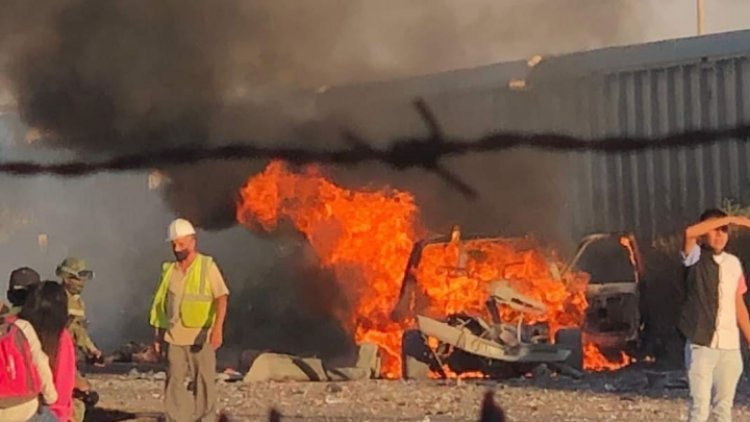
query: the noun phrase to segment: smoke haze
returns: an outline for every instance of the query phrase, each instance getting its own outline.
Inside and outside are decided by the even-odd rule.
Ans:
[[[252,140],[320,145],[335,144],[341,128],[362,129],[354,123],[317,115],[306,90],[377,79],[384,79],[479,65],[504,60],[638,42],[654,37],[689,34],[694,26],[690,10],[676,0],[653,2],[582,0],[384,0],[264,0],[164,1],[68,0],[0,0],[0,101],[15,103],[21,120],[44,135],[33,147],[18,147],[22,139],[10,113],[0,116],[4,160],[11,151],[54,159],[72,154],[84,158],[180,145]],[[257,310],[283,329],[298,330],[301,320],[329,321],[327,310],[289,300],[289,293],[268,288],[269,278],[294,279],[294,271],[277,269],[277,263],[298,255],[278,249],[289,239],[265,239],[239,228],[233,229],[235,193],[249,175],[263,167],[264,163],[213,163],[196,166],[161,169],[172,181],[159,191],[147,191],[145,174],[97,176],[85,179],[2,179],[3,192],[13,192],[0,203],[21,219],[2,245],[2,266],[7,272],[20,265],[33,265],[50,276],[56,263],[68,254],[82,255],[92,263],[102,287],[86,290],[94,333],[114,341],[136,320],[143,325],[160,260],[170,257],[163,241],[164,227],[174,215],[186,216],[205,229],[222,231],[201,233],[201,247],[218,258],[233,291],[251,298],[265,290],[273,309]],[[429,226],[441,231],[455,221],[472,229],[520,234],[530,230],[555,232],[565,200],[549,176],[555,174],[551,158],[522,153],[463,158],[447,163],[479,190],[481,201],[470,204],[437,179],[417,171],[394,173],[377,166],[335,171],[349,187],[387,183],[416,192]],[[708,10],[708,29],[718,28],[719,12],[734,17],[742,14],[714,6]],[[310,349],[312,340],[291,336],[276,339],[289,348]],[[49,233],[50,245],[45,251],[37,245],[39,233]],[[422,133],[420,121],[402,131]],[[238,304],[248,318],[264,318]],[[526,175],[520,190],[516,175]],[[370,123],[388,128],[389,120]]]

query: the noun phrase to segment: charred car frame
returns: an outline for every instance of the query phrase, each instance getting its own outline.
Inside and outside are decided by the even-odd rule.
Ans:
[[[468,253],[459,258],[456,267],[463,267],[471,256],[471,241],[510,243],[519,250],[536,248],[534,242],[527,238],[491,238],[476,236],[461,240],[459,229],[455,227],[450,237],[441,237],[420,241],[413,247],[403,279],[399,300],[392,313],[392,318],[398,320],[415,316],[417,327],[404,333],[402,341],[402,371],[404,378],[426,378],[432,373],[445,377],[447,369],[458,374],[477,371],[488,377],[501,378],[525,372],[542,363],[573,371],[583,369],[583,339],[599,346],[602,351],[637,347],[640,331],[639,294],[638,290],[641,268],[637,244],[633,235],[626,233],[601,233],[588,236],[582,239],[572,260],[562,270],[549,258],[550,271],[556,279],[563,280],[566,273],[574,269],[588,273],[591,277],[586,289],[588,305],[583,326],[559,329],[555,335],[554,343],[550,343],[549,328],[545,323],[525,324],[522,317],[517,324],[509,324],[500,320],[499,307],[507,306],[522,314],[545,313],[545,304],[519,294],[504,279],[490,283],[486,308],[492,322],[487,322],[478,315],[452,314],[440,320],[414,314],[414,309],[421,309],[426,300],[418,285],[416,275],[425,247],[459,241],[468,247]]]

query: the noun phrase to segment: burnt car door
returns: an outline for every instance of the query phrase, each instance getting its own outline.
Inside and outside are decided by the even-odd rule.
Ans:
[[[637,347],[641,331],[640,302],[640,280],[642,272],[642,262],[635,237],[628,233],[601,233],[584,237],[574,258],[564,271],[574,268],[587,273],[591,276],[586,292],[587,300],[589,304],[582,329],[586,340],[597,344],[601,349],[620,350]]]

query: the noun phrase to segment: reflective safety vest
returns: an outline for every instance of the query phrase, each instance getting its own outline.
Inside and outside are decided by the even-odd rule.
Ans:
[[[215,311],[213,304],[214,300],[210,284],[207,279],[207,273],[214,260],[208,256],[198,254],[188,270],[184,283],[183,293],[180,300],[179,316],[183,326],[190,328],[210,328],[213,323]],[[170,279],[177,263],[173,262],[163,263],[161,281],[155,295],[150,314],[150,325],[163,329],[169,328],[170,322],[167,310],[168,302],[167,298],[169,290]]]

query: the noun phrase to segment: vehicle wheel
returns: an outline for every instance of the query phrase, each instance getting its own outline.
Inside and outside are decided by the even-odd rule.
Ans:
[[[431,371],[430,364],[434,359],[431,351],[426,343],[426,339],[419,330],[407,330],[403,333],[402,340],[402,376],[404,379],[423,380],[430,379],[429,375]]]
[[[570,356],[563,363],[579,370],[583,370],[583,355],[582,334],[580,329],[576,328],[562,328],[557,331],[555,335],[555,344],[571,351]]]

